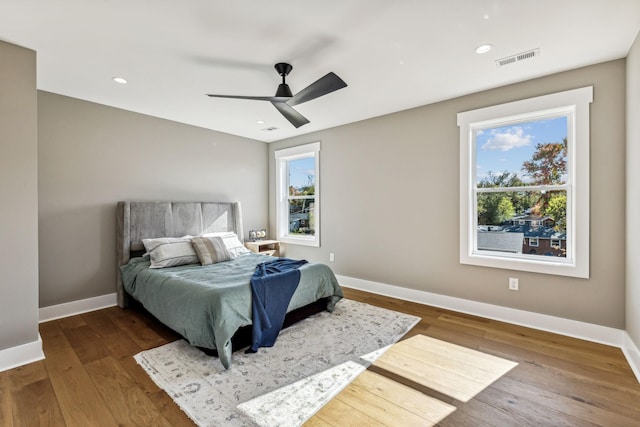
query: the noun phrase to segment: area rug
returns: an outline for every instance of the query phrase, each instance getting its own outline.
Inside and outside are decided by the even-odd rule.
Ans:
[[[297,323],[282,331],[274,347],[261,349],[255,354],[234,353],[232,368],[225,370],[217,358],[210,357],[182,340],[136,354],[135,358],[159,387],[166,391],[184,412],[199,426],[299,426],[325,403],[338,393],[392,344],[396,342],[419,322],[421,318],[345,299],[338,303],[333,313],[323,312]]]

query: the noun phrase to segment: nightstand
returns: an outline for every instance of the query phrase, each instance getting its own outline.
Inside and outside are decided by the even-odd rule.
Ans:
[[[277,257],[279,258],[280,242],[276,240],[259,240],[257,241],[249,241],[245,242],[245,246],[252,252]]]

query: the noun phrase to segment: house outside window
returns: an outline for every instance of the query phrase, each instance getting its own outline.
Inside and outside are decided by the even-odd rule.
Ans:
[[[461,181],[460,188],[460,263],[467,264],[588,278],[589,272],[589,105],[592,101],[592,87],[578,89],[465,112],[458,114],[461,147],[460,164]],[[497,247],[486,250],[484,242],[509,241],[489,237],[487,233],[517,234],[524,237],[522,251]]]
[[[276,163],[276,197],[277,239],[285,243],[312,246],[320,246],[320,221],[319,162],[320,142],[275,151]]]

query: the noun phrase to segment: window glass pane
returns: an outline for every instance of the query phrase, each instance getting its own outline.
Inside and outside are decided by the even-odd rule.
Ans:
[[[314,211],[315,197],[307,197],[305,198],[298,198],[289,200],[289,234],[308,235],[315,235],[315,222]]]
[[[476,184],[480,187],[491,187],[537,185],[552,185],[565,184],[567,180],[567,116],[561,116],[500,127],[475,130],[474,134],[476,143]]]
[[[290,160],[288,163],[289,196],[307,196],[315,194],[315,158],[313,157],[300,158],[302,159]]]
[[[477,250],[521,254],[528,255],[566,257],[566,225],[567,199],[566,191],[506,191],[502,192],[478,192],[477,197]]]

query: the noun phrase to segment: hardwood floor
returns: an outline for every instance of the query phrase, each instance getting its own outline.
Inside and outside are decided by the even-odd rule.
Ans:
[[[419,316],[423,319],[406,337],[412,336],[418,333],[518,362],[517,366],[465,404],[431,390],[421,390],[457,408],[438,425],[447,426],[640,426],[640,387],[620,349],[477,317],[352,290],[344,289],[348,298]],[[0,373],[0,426],[189,426],[193,424],[165,393],[155,385],[133,359],[134,354],[172,341],[180,337],[146,314],[135,310],[114,307],[41,324],[40,328],[46,359],[41,361]]]

